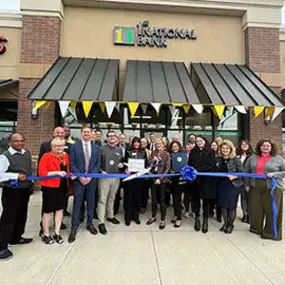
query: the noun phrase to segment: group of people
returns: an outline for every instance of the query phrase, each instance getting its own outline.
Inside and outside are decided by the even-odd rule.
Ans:
[[[159,230],[166,228],[166,215],[172,194],[173,206],[173,217],[171,221],[176,229],[182,225],[182,208],[187,218],[193,213],[195,221],[194,229],[205,234],[208,230],[208,219],[216,213],[217,220],[224,223],[220,230],[228,234],[233,232],[238,200],[240,195],[243,214],[242,222],[250,224],[250,231],[266,239],[282,240],[283,179],[285,175],[285,160],[277,154],[276,145],[269,140],[259,140],[254,153],[249,141],[242,140],[236,150],[232,141],[217,137],[211,144],[202,136],[189,135],[187,144],[183,147],[178,136],[173,136],[171,143],[166,137],[156,138],[154,134],[150,134],[149,139],[130,136],[128,144],[125,134],[116,135],[115,131],[108,131],[105,142],[101,142],[103,132],[86,127],[81,129],[81,140],[76,142],[71,139],[69,128],[56,127],[54,131],[52,140],[41,144],[38,162],[38,175],[51,178],[40,180],[42,195],[41,228],[39,234],[43,242],[49,245],[55,242],[59,244],[64,243],[59,231],[66,228],[63,222],[63,216],[70,216],[68,210],[68,196],[73,195],[72,225],[68,240],[71,243],[75,241],[80,224],[84,219],[84,214],[87,210],[86,229],[93,235],[97,235],[97,230],[93,223],[94,218],[98,220],[98,230],[103,236],[107,234],[106,221],[115,225],[121,224],[116,217],[120,206],[121,196],[123,192],[124,224],[129,227],[131,223],[141,224],[140,215],[146,212],[150,192],[151,202],[151,216],[147,222],[147,226],[155,223],[157,219],[158,204],[160,212]],[[14,256],[8,248],[9,244],[28,244],[34,240],[23,237],[27,216],[28,204],[33,182],[26,179],[32,174],[32,164],[31,153],[25,149],[25,137],[21,134],[17,133],[10,136],[9,149],[0,156],[0,182],[3,182],[2,201],[3,210],[0,222],[0,260],[6,260]],[[178,175],[170,178],[168,174],[178,173],[182,167],[187,165],[194,167],[199,172],[218,173],[229,173],[223,177],[199,176],[194,182],[186,182]],[[152,174],[158,174],[153,178],[132,179],[125,181],[109,174],[133,174],[148,168]],[[271,178],[275,178],[278,182],[274,193],[277,203],[277,238],[273,235],[273,208],[270,193],[272,182]],[[243,178],[233,175],[242,172],[268,175],[268,179]],[[87,174],[99,174],[105,175],[97,179]],[[50,231],[52,220],[54,223],[53,232]],[[201,211],[203,216],[202,222],[200,216]]]

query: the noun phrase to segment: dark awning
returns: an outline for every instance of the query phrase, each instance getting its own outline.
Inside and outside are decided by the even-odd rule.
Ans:
[[[60,100],[91,101],[118,101],[118,87],[119,65],[119,60],[103,59],[80,58],[60,57],[52,66],[29,95],[29,99],[34,100],[51,100],[55,101]]]
[[[166,62],[144,61],[127,60],[127,66],[123,98],[123,102],[136,102],[147,103],[151,102],[170,103],[200,103],[199,99],[191,82],[189,74],[184,63],[178,62]]]
[[[215,104],[234,106],[234,105],[253,106],[284,106],[282,100],[252,71],[248,67],[243,65],[217,64],[191,63],[191,77],[202,104],[216,105]]]
[[[0,79],[0,90],[10,87],[15,86],[17,86],[19,82],[19,80],[7,79]]]

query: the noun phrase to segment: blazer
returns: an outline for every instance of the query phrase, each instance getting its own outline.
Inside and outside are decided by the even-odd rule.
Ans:
[[[231,159],[230,158],[227,164],[227,169],[229,173],[235,173],[233,172],[242,173],[244,172],[244,167],[241,162],[240,158],[236,157],[235,157]],[[240,177],[231,181],[234,187],[241,187],[244,183],[243,178]],[[219,172],[222,166],[222,159],[223,158],[219,157],[217,159],[216,169],[217,167],[217,172]]]
[[[60,160],[54,155],[49,152],[50,153],[45,153],[40,161],[38,171],[40,176],[47,176],[49,172],[56,171],[60,171]],[[60,178],[55,178],[57,179],[41,180],[39,185],[47,187],[52,187],[56,188],[60,187]],[[67,173],[70,173],[69,162],[69,156],[70,155],[66,154],[66,161],[65,161],[67,168]],[[67,179],[67,183],[69,186],[69,179]]]
[[[153,173],[158,174],[166,174],[170,173],[171,167],[171,158],[170,154],[166,151],[164,151],[160,154],[159,155],[157,150],[154,150],[150,159],[149,158],[149,162],[150,166],[153,162],[154,164],[154,157],[158,157],[159,159],[157,166],[152,171]],[[169,182],[169,178],[167,177],[161,177],[158,179],[162,182],[160,183],[165,183]]]
[[[83,147],[82,143],[82,139],[76,143],[70,146],[70,166],[71,172],[75,174],[78,173],[84,174],[85,172],[85,159]],[[98,145],[93,143],[91,143],[91,154],[88,173],[98,173],[100,168],[101,160],[100,153],[100,149]]]
[[[45,153],[49,153],[52,149],[51,148],[51,141],[47,141],[49,142],[45,142],[41,143],[40,149],[38,157],[38,166],[39,164],[39,163],[42,157]],[[66,143],[64,152],[65,151],[68,155],[70,152],[70,146],[73,144],[71,144],[67,142]]]

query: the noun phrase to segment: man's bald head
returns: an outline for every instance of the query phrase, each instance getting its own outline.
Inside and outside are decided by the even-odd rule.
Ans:
[[[53,135],[54,138],[63,138],[64,140],[65,136],[65,132],[64,128],[60,127],[56,127],[54,130]]]

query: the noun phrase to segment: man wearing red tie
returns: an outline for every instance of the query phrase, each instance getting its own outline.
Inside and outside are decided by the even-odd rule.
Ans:
[[[72,145],[70,151],[70,168],[72,173],[77,174],[85,174],[89,173],[93,174],[98,173],[100,166],[100,152],[98,144],[91,143],[92,135],[92,130],[86,127],[81,130],[82,140]],[[69,238],[69,242],[71,243],[75,241],[76,235],[77,230],[80,224],[80,212],[83,201],[85,195],[87,203],[87,230],[93,235],[97,234],[97,231],[93,224],[95,201],[96,182],[95,179],[89,178],[81,177],[74,180],[73,188],[74,200],[73,204],[72,225],[72,229]]]

